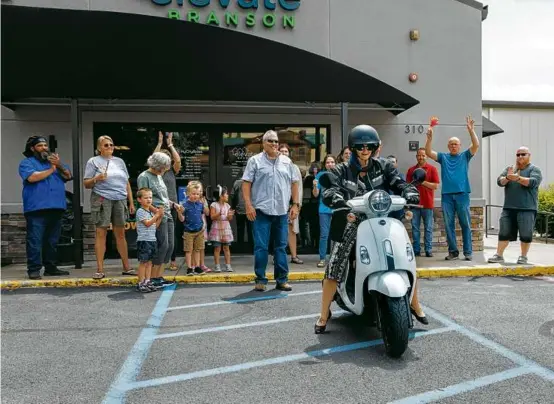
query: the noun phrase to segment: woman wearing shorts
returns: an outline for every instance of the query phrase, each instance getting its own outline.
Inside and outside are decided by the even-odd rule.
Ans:
[[[97,141],[96,156],[89,159],[85,167],[84,180],[84,187],[92,190],[91,197],[91,214],[93,223],[96,227],[95,242],[95,249],[97,264],[97,270],[92,279],[101,279],[105,277],[104,268],[104,258],[106,247],[107,232],[111,223],[116,242],[117,249],[122,261],[123,269],[122,275],[136,275],[130,267],[128,256],[128,248],[126,240],[124,227],[129,215],[134,214],[135,210],[128,172],[124,161],[120,158],[113,156],[114,142],[109,136],[100,136]]]

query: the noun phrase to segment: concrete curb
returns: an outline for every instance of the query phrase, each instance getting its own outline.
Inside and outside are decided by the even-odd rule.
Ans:
[[[537,276],[554,275],[554,265],[548,266],[494,267],[468,267],[452,269],[448,268],[418,268],[418,278],[427,278],[468,277],[499,276]],[[94,280],[90,278],[72,278],[48,280],[25,280],[3,281],[0,284],[0,290],[12,290],[22,288],[41,288],[45,287],[64,288],[95,287],[120,287],[137,285],[137,277],[120,277],[106,278],[99,280]],[[211,274],[199,276],[176,276],[174,280],[181,284],[242,283],[249,283],[254,282],[255,274],[235,274]],[[324,271],[314,272],[289,272],[289,281],[318,281],[323,279]],[[268,275],[269,280],[273,281],[273,275]],[[167,279],[173,280],[173,276],[166,276]]]

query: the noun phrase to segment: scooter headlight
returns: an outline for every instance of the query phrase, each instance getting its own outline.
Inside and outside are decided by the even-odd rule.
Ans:
[[[392,203],[392,199],[388,193],[382,190],[378,190],[373,192],[371,196],[368,199],[369,207],[373,212],[378,213],[383,213],[387,212],[390,208]]]

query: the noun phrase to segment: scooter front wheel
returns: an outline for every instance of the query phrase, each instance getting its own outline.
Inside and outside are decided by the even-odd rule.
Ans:
[[[386,352],[390,356],[396,358],[400,357],[407,349],[409,336],[409,314],[405,299],[405,297],[395,298],[384,296],[380,296],[378,306],[381,330]]]

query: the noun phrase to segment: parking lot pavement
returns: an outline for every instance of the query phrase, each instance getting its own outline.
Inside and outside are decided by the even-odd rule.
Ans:
[[[359,319],[336,308],[326,335],[314,335],[313,329],[320,303],[320,283],[298,283],[290,293],[252,292],[252,285],[218,286],[188,286],[144,296],[128,291],[105,291],[33,293],[18,291],[4,294],[2,345],[3,360],[2,389],[4,402],[68,402],[140,403],[149,402],[182,403],[284,403],[432,402],[517,403],[551,403],[554,390],[553,352],[554,286],[553,279],[458,278],[421,281],[421,295],[431,322],[429,326],[415,328],[407,352],[397,361],[386,356],[378,332],[365,326]],[[28,368],[37,369],[34,377]]]

